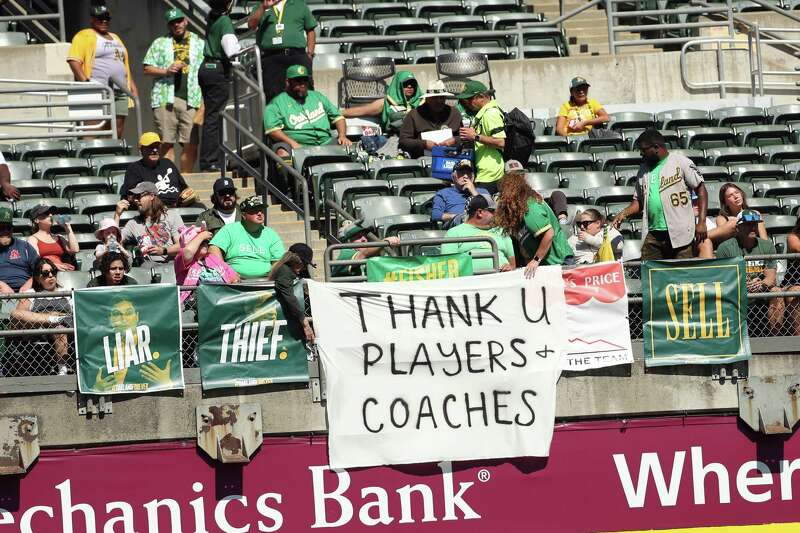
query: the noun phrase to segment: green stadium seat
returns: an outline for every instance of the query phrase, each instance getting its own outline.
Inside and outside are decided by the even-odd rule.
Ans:
[[[293,166],[298,172],[303,173],[310,167],[327,163],[348,162],[354,161],[349,153],[344,147],[336,145],[324,145],[326,146],[304,147],[293,151]]]
[[[35,199],[28,199],[20,200],[14,203],[15,216],[28,218],[30,210],[39,205],[46,205],[55,208],[57,214],[72,214],[74,211],[70,201],[66,199],[54,198],[39,198]]]
[[[706,182],[714,181],[715,182],[727,182],[732,180],[728,167],[722,166],[698,166],[697,169],[701,174]]]
[[[758,211],[763,215],[779,215],[783,213],[781,203],[778,198],[771,198],[753,197],[747,199],[748,207]]]
[[[561,178],[557,173],[549,172],[530,172],[525,174],[526,181],[530,187],[537,191],[545,189],[556,189],[561,187]]]
[[[100,221],[105,218],[114,218],[114,211],[103,211],[94,213],[90,216],[94,226],[94,229],[98,229]],[[124,227],[127,222],[138,215],[138,211],[130,209],[125,211],[121,214],[119,224],[120,228]]]
[[[387,216],[410,214],[411,205],[408,198],[393,196],[358,198],[353,203],[354,214],[356,218],[361,218],[367,226],[375,227],[375,219]]]
[[[4,144],[0,144],[0,152],[6,160],[8,162],[12,161],[15,157],[15,153],[14,150],[13,145]]]
[[[431,2],[426,0],[417,0],[417,1],[408,2],[414,16],[418,17],[429,18],[435,23],[435,19],[447,16],[465,15],[466,11],[462,3],[457,0],[439,0],[435,2]]]
[[[759,162],[761,158],[758,149],[747,147],[724,147],[722,148],[713,148],[706,150],[706,158],[709,164],[714,166],[727,165],[737,165],[754,164]]]
[[[424,177],[415,177],[413,178],[405,178],[395,179],[390,182],[392,191],[398,196],[409,196],[413,193],[420,192],[435,192],[442,188],[451,186],[447,181],[436,178]]]
[[[427,173],[424,161],[417,159],[391,159],[387,160],[376,160],[369,163],[369,173],[373,179],[382,179],[391,180],[405,178],[424,177]]]
[[[689,128],[681,130],[681,144],[683,148],[690,149],[705,149],[736,146],[736,138],[731,128],[725,127],[707,127],[705,128]]]
[[[609,114],[610,120],[607,127],[612,130],[616,130],[626,132],[633,130],[638,131],[642,131],[646,129],[655,127],[655,121],[654,116],[650,113],[634,111],[626,111]]]
[[[515,0],[466,0],[464,4],[469,14],[474,15],[485,16],[494,13],[505,13],[522,12],[522,8],[521,3]]]
[[[14,217],[12,221],[13,235],[16,236],[27,236],[31,234],[33,226],[32,221],[28,218]]]
[[[323,23],[332,20],[342,20],[355,19],[357,14],[352,4],[318,4],[316,5],[309,5],[309,9],[316,19],[318,21]],[[315,48],[315,52],[319,49]]]
[[[337,181],[332,184],[332,194],[331,199],[345,209],[351,209],[354,199],[378,196],[390,196],[392,193],[390,182],[383,180],[361,179],[347,179]]]
[[[797,217],[788,215],[764,215],[763,217],[765,226],[768,234],[770,235],[787,234],[793,229],[797,220]]]
[[[406,214],[402,215],[394,215],[376,218],[375,225],[378,231],[380,237],[396,236],[400,231],[419,230],[436,229],[436,223],[432,221],[429,216],[422,214]]]
[[[94,234],[95,233],[76,233],[75,236],[79,246],[80,250],[94,250],[100,242]]]
[[[152,283],[158,283],[175,284],[177,283],[174,265],[170,264],[164,265],[154,265],[152,269]]]
[[[398,232],[397,236],[403,241],[427,239],[444,239],[447,231],[441,230],[403,230]],[[425,255],[439,255],[440,245],[411,244],[403,247],[403,253],[406,255],[416,256]]]
[[[373,3],[356,4],[355,8],[357,12],[362,20],[376,20],[397,17],[410,17],[412,14],[410,9],[406,3],[394,2],[377,2]]]
[[[206,210],[202,207],[176,207],[169,210],[180,216],[183,221],[185,225],[193,224],[196,222],[200,214]]]
[[[78,262],[80,271],[89,273],[93,270],[94,266],[95,257],[94,250],[82,250],[75,254],[77,262]]]
[[[21,198],[32,198],[36,197],[41,198],[49,198],[54,196],[55,194],[51,180],[37,179],[19,179],[17,180],[13,180],[13,184],[18,190],[20,192]]]
[[[719,127],[728,126],[735,124],[748,124],[753,125],[764,124],[766,120],[763,109],[758,107],[744,106],[736,106],[734,107],[729,107],[712,110],[710,114],[714,125]]]
[[[561,186],[573,189],[587,189],[601,187],[612,187],[616,185],[616,177],[612,172],[602,171],[569,171],[560,173]]]
[[[557,135],[542,135],[535,138],[533,155],[541,155],[549,153],[569,152],[569,140],[565,137]]]
[[[142,285],[147,285],[152,283],[153,279],[153,273],[151,268],[143,267],[132,267],[127,274],[127,275],[136,280],[137,284]]]
[[[325,21],[322,27],[322,34],[326,37],[350,37],[355,36],[378,35],[378,30],[372,20],[331,20]]]
[[[435,192],[429,191],[425,191],[423,192],[417,192],[411,193],[408,197],[411,204],[411,212],[414,214],[424,214],[429,217],[431,216],[433,205],[433,200],[435,196]]]
[[[762,159],[766,163],[784,165],[792,163],[800,162],[800,144],[784,144],[780,145],[761,146]]]
[[[74,177],[91,175],[91,168],[87,159],[77,158],[44,158],[35,160],[33,164],[34,174],[43,179],[56,179],[62,177]]]
[[[592,155],[580,153],[566,152],[568,153],[548,153],[538,156],[539,166],[540,169],[547,172],[558,172],[564,169],[581,170],[591,170],[594,163]]]
[[[12,184],[13,183],[19,180],[28,180],[33,179],[33,170],[29,162],[17,161],[7,161],[6,163],[10,171]]]
[[[709,127],[713,124],[707,111],[692,109],[677,109],[659,112],[655,116],[656,125],[660,129],[675,130],[688,127],[693,128]]]
[[[599,137],[595,138],[587,135],[575,135],[569,137],[570,147],[577,152],[590,153],[611,152],[626,151],[627,147],[626,141],[621,137],[616,138],[612,137]]]
[[[124,139],[95,139],[91,140],[80,140],[71,142],[71,150],[73,157],[86,158],[102,155],[129,155],[129,149]]]
[[[137,155],[127,155],[123,156],[98,156],[92,157],[89,161],[94,175],[99,176],[107,177],[114,171],[122,171],[124,172],[131,163],[141,160],[141,156]]]
[[[87,285],[92,278],[92,276],[88,271],[84,271],[61,271],[57,273],[57,281],[61,288],[60,290],[70,291],[72,290],[86,288]]]
[[[113,194],[100,194],[89,196],[79,196],[74,199],[75,209],[81,214],[90,215],[103,212],[112,211],[116,210],[116,205],[120,200],[120,196]]]
[[[70,224],[74,232],[79,233],[85,233],[94,232],[95,228],[90,216],[86,215],[70,214]],[[52,230],[56,233],[65,233],[65,228],[58,224],[55,224]]]
[[[55,181],[55,185],[58,196],[65,198],[70,198],[79,195],[95,193],[98,194],[105,194],[114,192],[108,182],[105,178],[88,176],[89,177],[71,177],[61,178]]]
[[[789,125],[800,124],[800,104],[784,104],[786,105],[781,105],[770,107],[765,110],[769,123],[774,124],[785,124]]]
[[[790,195],[779,198],[783,214],[797,216],[800,209],[800,195]]]
[[[588,209],[598,209],[598,206],[591,204],[582,204],[575,203],[567,205],[567,224],[570,225],[574,223],[575,218],[578,213],[585,211]]]
[[[640,166],[642,161],[641,154],[637,151],[622,151],[618,152],[604,152],[595,154],[595,166],[596,170],[619,172],[628,170],[637,171]]]
[[[782,145],[791,143],[791,133],[788,126],[779,124],[777,125],[763,125],[733,126],[736,133],[737,141],[738,146],[761,147],[771,145]]]
[[[634,192],[634,187],[626,186],[615,186],[611,187],[586,188],[585,192],[585,196],[587,200],[597,205],[603,206],[609,203],[626,202],[631,202]]]
[[[626,239],[623,242],[622,258],[623,262],[630,261],[637,261],[641,259],[642,240]],[[629,285],[632,280],[626,280]]]
[[[783,165],[765,164],[754,164],[750,165],[737,165],[729,166],[732,176],[735,181],[746,182],[753,182],[761,180],[782,180],[788,178]]]
[[[706,165],[707,159],[706,154],[703,150],[691,149],[672,149],[670,153],[683,155],[693,161],[698,166]]]
[[[14,146],[15,158],[21,161],[31,161],[38,158],[49,157],[69,157],[69,144],[65,141],[33,141],[28,143],[17,144]]]
[[[754,183],[756,195],[762,197],[773,197],[780,198],[788,196],[800,195],[800,181],[796,180],[771,180],[769,181],[761,181]]]

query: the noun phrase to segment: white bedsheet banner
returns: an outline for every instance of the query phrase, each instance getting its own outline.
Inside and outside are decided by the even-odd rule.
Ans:
[[[561,267],[539,267],[533,280],[525,280],[522,271],[454,279],[400,283],[309,283],[317,342],[326,374],[329,429],[329,462],[332,469],[393,464],[549,455],[555,415],[555,390],[561,360],[567,347],[567,313]]]

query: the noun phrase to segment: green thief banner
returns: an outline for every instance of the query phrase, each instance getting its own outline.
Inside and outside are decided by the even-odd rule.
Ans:
[[[181,317],[178,289],[175,285],[157,285],[108,287],[75,290],[73,300],[76,334],[76,353],[80,393],[103,394],[144,393],[183,388],[184,384],[181,354]]]
[[[699,261],[645,261],[642,266],[644,341],[645,366],[656,366],[682,364],[717,364],[734,362],[749,359],[751,354],[746,319],[748,307],[745,263],[743,258]]]
[[[198,286],[197,297],[199,316],[199,358],[203,389],[209,389],[254,386],[274,383],[307,382],[309,378],[307,354],[302,335],[302,328],[288,323],[274,290],[253,286],[231,286],[206,284]]]
[[[467,253],[452,254],[432,256],[402,257],[374,257],[367,260],[366,274],[368,282],[388,282],[409,281],[430,280],[471,276],[473,272],[472,257]]]

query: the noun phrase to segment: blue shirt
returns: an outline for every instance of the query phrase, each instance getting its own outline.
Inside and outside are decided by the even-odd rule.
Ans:
[[[6,283],[15,291],[19,291],[20,287],[32,277],[35,263],[39,257],[36,250],[25,240],[14,237],[10,245],[5,248],[0,248],[0,280]]]
[[[431,217],[432,221],[442,221],[442,217],[445,213],[460,214],[464,213],[466,201],[472,196],[466,191],[460,191],[454,186],[438,190],[433,201],[433,207]],[[476,187],[477,194],[490,194],[485,188],[480,187]]]

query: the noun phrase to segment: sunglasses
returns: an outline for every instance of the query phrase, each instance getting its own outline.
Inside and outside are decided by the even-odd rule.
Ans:
[[[234,194],[236,194],[234,190],[222,190],[217,193],[218,196],[223,197],[229,196],[231,197],[236,195]]]
[[[141,151],[146,152],[151,152],[156,153],[154,152],[159,152],[160,148],[160,144],[156,144],[149,146],[141,147]]]
[[[105,22],[110,22],[111,18],[110,16],[104,15],[106,16],[95,17],[98,21]]]
[[[588,220],[586,221],[581,221],[577,223],[578,227],[584,229],[588,227],[591,224],[597,221],[598,220]]]
[[[49,270],[42,270],[39,275],[44,278],[52,277],[56,277],[56,273],[51,269],[47,269]]]

